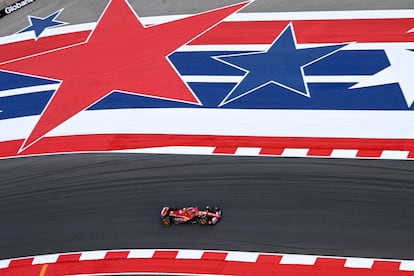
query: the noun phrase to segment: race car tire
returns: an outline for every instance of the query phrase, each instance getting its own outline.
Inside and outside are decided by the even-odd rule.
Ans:
[[[164,217],[162,220],[162,224],[167,227],[169,227],[171,224],[171,218],[167,216],[168,217]]]
[[[198,221],[200,225],[207,225],[208,223],[208,218],[206,217],[200,217]]]

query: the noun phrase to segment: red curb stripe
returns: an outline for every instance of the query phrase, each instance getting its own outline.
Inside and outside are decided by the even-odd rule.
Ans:
[[[127,259],[128,255],[129,255],[129,251],[116,251],[112,252],[109,252],[106,254],[104,259],[108,260],[115,259]]]
[[[178,253],[178,251],[155,251],[155,252],[152,258],[155,259],[175,259]]]
[[[217,252],[205,252],[202,256],[202,260],[225,260],[227,253]]]
[[[24,259],[19,259],[13,260],[10,262],[9,267],[13,267],[26,266],[31,266],[34,258],[22,258]]]
[[[309,150],[307,154],[308,156],[312,156],[327,157],[332,155],[332,149],[309,149]]]
[[[297,137],[225,136],[203,135],[155,135],[119,134],[100,134],[98,135],[85,135],[54,137],[45,137],[39,141],[20,155],[16,155],[23,141],[19,140],[0,142],[0,158],[31,155],[48,154],[54,154],[72,152],[96,152],[120,150],[135,149],[143,149],[174,146],[193,147],[215,147],[214,154],[237,154],[237,148],[259,148],[262,155],[282,155],[285,149],[309,149],[307,156],[318,156],[318,152],[323,156],[327,156],[328,151],[339,150],[358,150],[358,157],[380,157],[384,150],[391,151],[405,151],[410,152],[408,158],[414,158],[414,139],[388,139],[356,138],[313,138]]]
[[[414,276],[414,263],[405,263],[405,268],[412,271],[403,271],[399,269],[403,261],[393,260],[379,260],[359,258],[327,257],[320,256],[271,254],[246,252],[195,251],[189,250],[183,250],[180,259],[175,259],[181,250],[154,250],[153,258],[138,258],[128,259],[129,250],[115,250],[111,251],[104,251],[62,254],[54,262],[36,265],[32,264],[33,260],[48,260],[47,256],[41,256],[11,260],[8,268],[0,269],[0,275],[34,275],[38,276],[42,269],[47,264],[47,275],[95,274],[122,273],[173,273],[182,274],[186,273],[228,275],[281,275],[285,276],[312,275],[330,276],[334,275],[345,276],[380,276],[384,275],[391,276]],[[88,256],[99,256],[105,254],[105,259],[79,261],[80,257],[84,254]],[[189,258],[181,258],[186,255]]]
[[[81,254],[82,253],[72,253],[74,254],[68,253],[70,254],[63,254],[58,257],[57,262],[76,262],[80,260]]]
[[[369,157],[373,158],[377,157],[377,158],[381,156],[382,152],[382,150],[359,150],[357,154],[357,157]]]

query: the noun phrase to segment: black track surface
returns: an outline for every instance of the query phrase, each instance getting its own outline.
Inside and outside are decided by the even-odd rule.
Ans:
[[[236,250],[406,259],[414,259],[414,183],[414,167],[411,161],[352,160],[212,156],[192,156],[117,154],[77,154],[0,160],[0,259],[46,253],[103,249],[138,248],[179,248]],[[164,204],[179,206],[191,204],[200,205],[208,204],[220,206],[223,210],[224,219],[214,227],[202,227],[198,225],[174,225],[169,228],[163,227],[160,222],[159,211]]]

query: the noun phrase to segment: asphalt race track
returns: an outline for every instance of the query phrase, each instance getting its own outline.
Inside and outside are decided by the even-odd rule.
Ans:
[[[403,259],[414,259],[414,183],[414,167],[411,161],[311,159],[215,156],[194,156],[115,154],[73,154],[0,160],[0,259],[49,253],[88,250],[131,248],[174,248],[234,250]],[[366,9],[392,9],[413,8],[412,1],[386,1],[380,0],[346,1],[290,1],[256,0],[246,11],[276,11]],[[220,206],[225,214],[222,222],[212,228],[195,225],[183,225],[166,228],[160,224],[159,211],[164,204],[180,206],[189,204],[200,205],[208,204]],[[238,2],[234,1],[212,1],[206,2],[182,0],[178,1],[144,0],[141,8],[137,0],[131,2],[141,16],[196,12]],[[46,16],[62,7],[60,2],[38,1],[0,20],[0,36],[11,34],[27,26],[27,14]],[[106,1],[89,0],[85,1],[69,1],[59,20],[72,23],[96,21],[103,9]]]
[[[0,216],[2,220],[0,231],[0,259],[46,253],[117,248],[167,248],[214,249],[388,258],[413,259],[414,232],[414,188],[412,184],[414,169],[411,162],[395,161],[264,158],[220,156],[193,156],[114,154],[80,154],[0,160]],[[176,225],[166,228],[160,224],[159,211],[164,204],[178,206],[190,204],[203,205],[208,203],[222,207],[224,215],[223,221],[213,227],[202,227],[198,225]]]

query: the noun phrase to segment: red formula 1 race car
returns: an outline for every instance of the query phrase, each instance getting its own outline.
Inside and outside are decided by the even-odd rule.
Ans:
[[[198,207],[194,207],[174,208],[168,206],[164,206],[161,211],[162,224],[166,226],[170,226],[172,224],[193,224],[197,223],[201,225],[213,225],[217,223],[221,219],[222,215],[221,209],[217,207],[211,208],[207,205],[204,210],[200,210]]]

